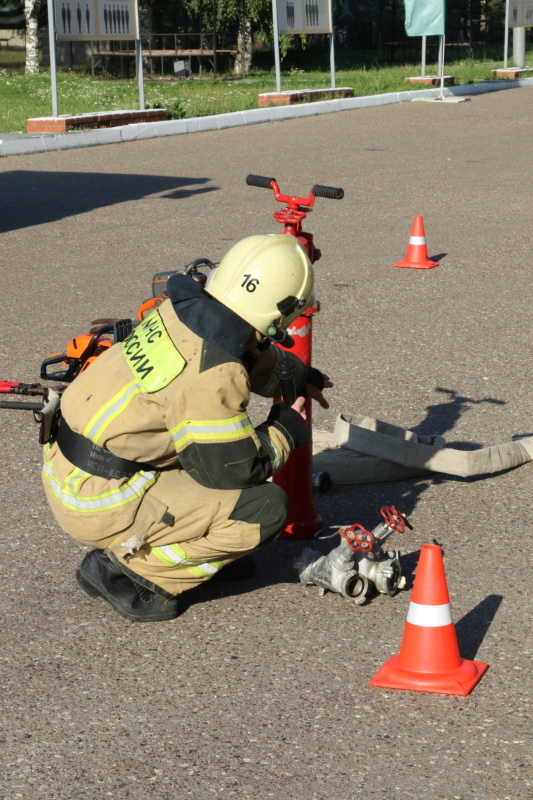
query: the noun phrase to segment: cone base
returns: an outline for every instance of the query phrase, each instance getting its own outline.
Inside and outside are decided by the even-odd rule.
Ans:
[[[398,665],[399,655],[395,655],[390,658],[370,680],[370,685],[376,687],[465,696],[469,694],[477,684],[488,668],[488,664],[462,659],[459,667],[455,670],[443,673],[428,673],[406,670]]]
[[[402,268],[421,269],[430,269],[437,266],[439,262],[435,262],[428,260],[422,263],[418,262],[414,262],[403,260],[393,265],[396,267]]]

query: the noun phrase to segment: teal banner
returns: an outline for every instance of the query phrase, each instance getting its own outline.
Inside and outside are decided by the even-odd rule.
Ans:
[[[405,28],[407,36],[420,36],[445,35],[445,0],[404,0],[405,10]]]

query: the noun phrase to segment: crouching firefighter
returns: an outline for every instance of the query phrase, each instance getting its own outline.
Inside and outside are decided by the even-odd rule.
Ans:
[[[322,389],[332,385],[327,376],[304,364],[299,358],[274,346],[284,328],[313,304],[313,268],[297,238],[285,234],[250,236],[233,246],[208,278],[205,288],[186,274],[173,274],[168,283],[168,299],[139,324],[125,341],[113,345],[71,383],[62,396],[58,437],[44,448],[43,482],[48,501],[61,528],[91,550],[84,558],[76,574],[77,583],[90,597],[105,599],[121,616],[134,621],[163,621],[179,616],[178,595],[218,575],[226,579],[248,576],[251,558],[232,564],[278,536],[285,527],[289,501],[281,488],[267,480],[283,467],[293,449],[310,443],[304,408],[305,393],[327,408]],[[281,393],[275,367],[280,357],[288,357],[296,368],[297,399],[291,407],[282,402],[273,405],[266,421],[254,428],[247,411],[251,391],[264,397],[277,397]]]

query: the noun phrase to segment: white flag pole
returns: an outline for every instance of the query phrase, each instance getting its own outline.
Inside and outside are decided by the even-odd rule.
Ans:
[[[136,64],[136,68],[139,96],[139,106],[140,110],[144,110],[145,106],[144,83],[144,76],[142,50],[141,27],[140,7],[138,2],[137,5],[137,33],[138,37],[135,41]]]
[[[330,43],[330,64],[331,84],[331,88],[336,88],[335,62],[334,53],[334,36],[333,17],[333,13],[332,0],[329,0],[329,15],[331,31],[329,35]]]
[[[277,9],[277,0],[272,0],[273,25],[274,43],[275,71],[276,69],[276,88],[277,94],[281,92],[280,60],[279,45],[279,35]]]
[[[440,88],[440,94],[439,99],[444,100],[444,63],[445,41],[445,36],[444,34],[440,37],[439,58],[439,66]]]
[[[424,34],[422,37],[422,56],[421,73],[421,77],[425,78],[426,74],[426,50],[427,38]]]
[[[52,116],[57,118],[58,114],[57,74],[56,57],[55,17],[53,0],[48,0],[47,8],[48,14],[49,38],[50,64],[52,103]]]
[[[509,27],[509,8],[510,4],[509,0],[506,0],[505,23],[504,53],[504,69],[507,69],[508,63],[508,49]]]

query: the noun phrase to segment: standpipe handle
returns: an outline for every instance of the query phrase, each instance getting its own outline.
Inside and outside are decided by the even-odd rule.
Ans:
[[[288,406],[292,406],[297,397],[295,378],[296,370],[294,364],[286,357],[281,357],[276,367],[276,374],[279,381],[283,400]]]
[[[252,186],[269,189],[271,188],[271,182],[273,181],[277,183],[275,178],[270,178],[253,174],[249,174],[246,179],[246,184]]]
[[[327,186],[315,184],[310,192],[316,197],[320,197],[328,199],[334,199],[339,200],[343,199],[344,195],[344,190],[341,188]]]

